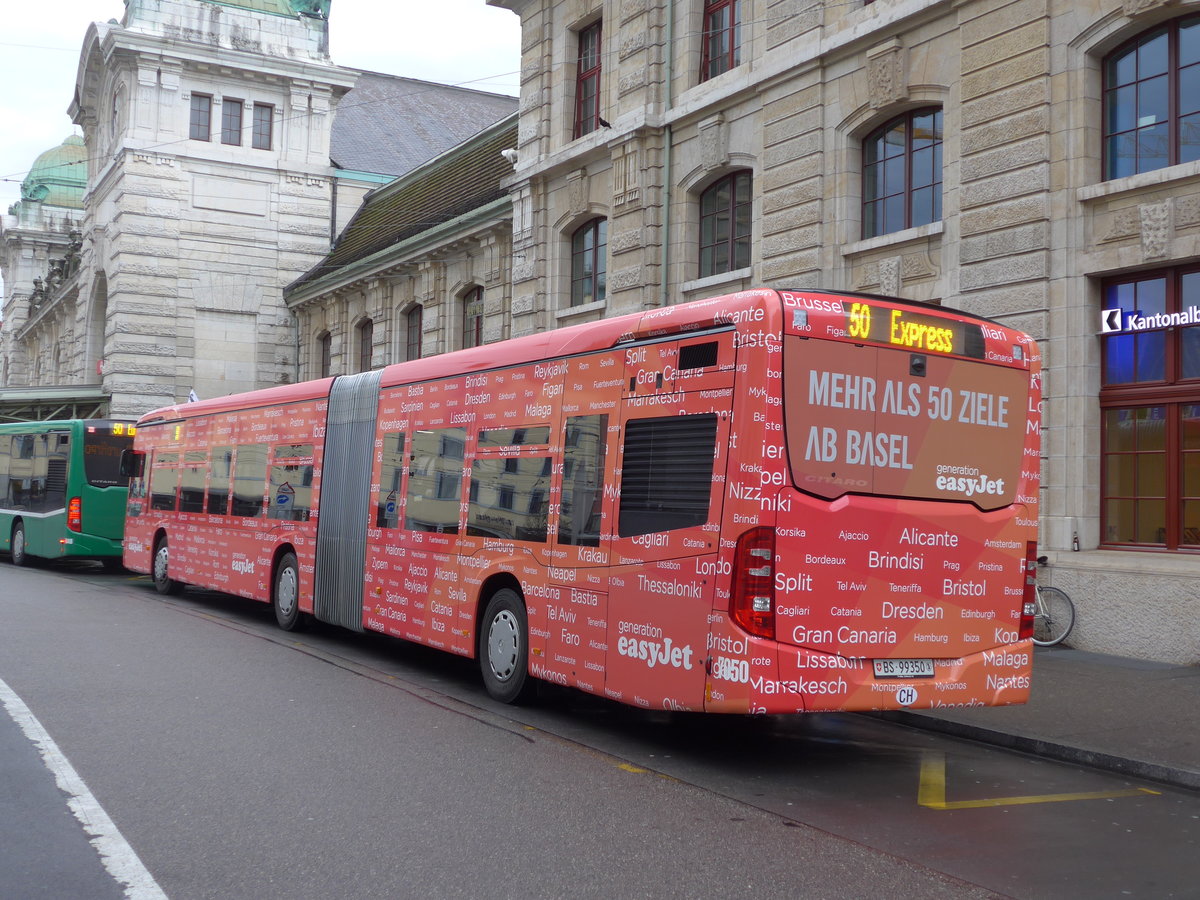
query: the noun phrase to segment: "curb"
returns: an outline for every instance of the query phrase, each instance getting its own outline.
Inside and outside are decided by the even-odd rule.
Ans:
[[[901,711],[882,711],[864,714],[869,716],[923,730],[936,732],[1063,762],[1078,764],[1118,774],[1161,783],[1169,786],[1200,791],[1200,771],[1180,768],[1117,756],[1097,751],[1024,735],[1010,733],[921,714]]]

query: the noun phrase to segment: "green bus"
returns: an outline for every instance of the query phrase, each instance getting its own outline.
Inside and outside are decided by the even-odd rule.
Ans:
[[[0,424],[0,550],[9,552],[13,565],[24,566],[40,560],[76,558],[101,560],[108,568],[120,568],[129,477],[120,474],[121,452],[132,447],[135,428],[132,423],[97,419],[30,422]]]

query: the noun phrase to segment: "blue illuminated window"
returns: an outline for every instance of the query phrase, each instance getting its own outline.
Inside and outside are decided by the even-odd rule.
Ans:
[[[1103,284],[1102,336],[1101,439],[1102,483],[1101,544],[1107,546],[1136,546],[1200,551],[1200,323],[1200,292],[1200,267],[1137,274]]]

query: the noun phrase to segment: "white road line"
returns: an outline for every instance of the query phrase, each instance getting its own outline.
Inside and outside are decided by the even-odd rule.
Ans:
[[[55,777],[58,787],[67,794],[69,807],[91,838],[90,842],[95,847],[105,868],[116,881],[123,885],[127,900],[167,900],[165,894],[67,759],[21,698],[0,678],[0,699],[12,719],[39,751],[46,766]]]

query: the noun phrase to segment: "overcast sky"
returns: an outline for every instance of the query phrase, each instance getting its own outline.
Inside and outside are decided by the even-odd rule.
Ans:
[[[514,95],[518,93],[519,21],[515,13],[487,6],[484,0],[332,0],[330,19],[330,50],[335,64]],[[19,184],[38,155],[77,131],[65,112],[72,98],[82,42],[89,22],[123,18],[124,0],[4,0],[0,50],[0,214],[19,198]]]

